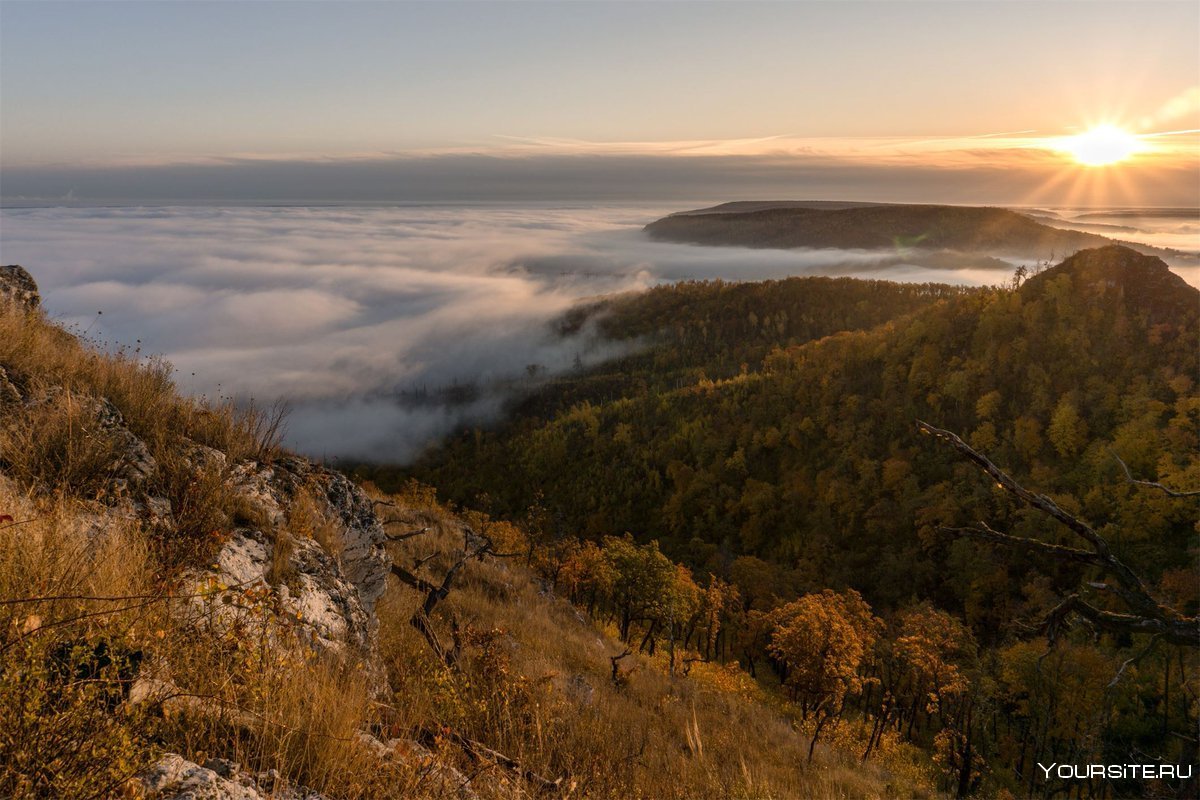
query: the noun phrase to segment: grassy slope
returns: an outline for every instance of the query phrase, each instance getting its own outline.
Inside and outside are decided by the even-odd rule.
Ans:
[[[613,682],[610,658],[623,652],[614,625],[594,624],[566,600],[546,594],[542,582],[518,559],[473,563],[447,601],[445,613],[461,622],[464,640],[479,642],[466,659],[463,678],[447,685],[430,659],[426,644],[407,622],[421,597],[411,592],[391,592],[381,610],[384,646],[409,726],[434,718],[482,740],[547,776],[569,776],[583,796],[634,798],[738,797],[749,798],[843,798],[933,796],[923,759],[912,749],[896,748],[883,762],[862,766],[851,751],[821,747],[813,765],[804,764],[808,740],[780,697],[764,689],[735,665],[695,663],[688,676],[670,676],[663,649],[656,657],[633,655],[620,660],[620,682]],[[435,553],[461,551],[460,519],[432,501],[428,492],[397,496],[405,525],[431,525],[431,533],[394,547],[397,564]],[[429,574],[440,576],[451,561],[440,555],[429,563]],[[471,523],[502,540],[504,522],[492,529],[472,515]]]
[[[60,386],[69,398],[108,397],[164,467],[161,488],[183,507],[208,509],[188,518],[187,547],[173,547],[126,513],[94,472],[115,450],[102,431],[80,429],[74,401],[6,409],[0,430],[0,640],[6,656],[0,671],[0,708],[16,712],[0,729],[0,796],[97,797],[113,795],[160,752],[173,751],[199,762],[211,756],[233,759],[251,770],[276,769],[285,779],[320,790],[331,798],[450,797],[454,782],[431,780],[430,766],[458,766],[482,797],[529,797],[524,781],[488,764],[472,763],[444,740],[432,753],[382,765],[355,735],[360,729],[408,740],[422,728],[450,726],[572,786],[572,796],[601,798],[770,797],[838,798],[928,796],[922,771],[900,747],[888,764],[859,768],[850,754],[822,748],[813,766],[802,765],[807,741],[780,706],[737,671],[700,663],[687,678],[666,676],[661,660],[627,657],[619,686],[611,680],[609,656],[621,652],[610,631],[598,629],[565,602],[541,595],[536,578],[519,563],[472,563],[433,621],[446,638],[450,614],[463,625],[464,670],[447,673],[407,622],[420,596],[397,583],[380,605],[382,655],[389,671],[384,702],[374,698],[357,664],[317,657],[278,634],[240,642],[234,633],[191,627],[185,608],[165,594],[183,561],[203,554],[198,532],[219,533],[235,512],[218,483],[199,481],[169,469],[174,448],[184,434],[237,458],[270,456],[270,438],[261,418],[182,399],[171,384],[167,365],[101,353],[43,319],[0,307],[0,364],[27,398]],[[49,667],[60,648],[100,642],[123,654],[140,653],[144,670],[171,676],[184,694],[173,705],[151,710],[121,702],[117,675],[64,684]],[[433,532],[394,546],[397,560],[436,555],[422,569],[431,577],[440,576],[459,537],[460,520],[419,492],[394,499],[401,524],[424,519]],[[272,629],[270,593],[239,597]],[[216,717],[195,711],[195,701],[219,699],[230,712]]]

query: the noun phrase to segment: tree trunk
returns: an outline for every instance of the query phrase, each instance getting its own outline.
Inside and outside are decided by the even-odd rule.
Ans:
[[[654,636],[659,625],[659,620],[652,621],[643,638],[639,647],[639,652],[647,652],[652,655],[654,651]],[[650,645],[650,649],[646,651],[647,643]]]
[[[811,763],[813,759],[814,751],[820,732],[829,718],[829,714],[821,714],[818,709],[817,716],[817,723],[810,741],[807,757],[808,762]]]
[[[957,789],[956,798],[965,798],[969,794],[971,786],[972,751],[971,741],[972,735],[972,702],[968,700],[965,724],[965,730],[964,743],[961,755],[961,767]]]

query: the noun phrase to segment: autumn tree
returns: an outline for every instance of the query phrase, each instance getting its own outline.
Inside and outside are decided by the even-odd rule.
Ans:
[[[605,537],[603,544],[604,557],[612,574],[612,599],[619,617],[619,631],[622,640],[628,642],[631,625],[636,622],[660,623],[669,601],[669,591],[676,574],[676,567],[659,549],[657,542],[653,541],[645,545],[638,545],[630,534],[620,537]]]
[[[820,733],[828,722],[841,714],[848,694],[860,691],[862,684],[860,669],[869,656],[875,641],[882,629],[882,624],[857,592],[849,589],[841,593],[826,589],[821,592],[806,595],[778,609],[770,646],[771,652],[786,668],[785,683],[801,706],[802,716],[806,719],[812,714],[815,720],[808,756],[810,761]]]

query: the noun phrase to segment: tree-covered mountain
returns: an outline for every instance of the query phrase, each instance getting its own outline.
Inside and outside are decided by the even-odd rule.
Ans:
[[[765,208],[738,206],[725,211],[721,206],[699,212],[672,214],[647,225],[644,230],[654,239],[683,243],[762,248],[919,249],[993,253],[1049,261],[1081,249],[1112,244],[1111,240],[1096,234],[1051,227],[1022,214],[1003,208],[929,205],[862,205],[832,204],[772,205]],[[1141,252],[1160,252],[1153,248],[1132,245]]]
[[[1117,246],[1080,253],[1019,287],[976,290],[810,279],[754,284],[682,284],[605,303],[601,328],[611,337],[654,337],[640,354],[550,384],[519,407],[516,418],[495,431],[475,430],[427,456],[414,471],[460,501],[485,492],[497,511],[521,513],[538,493],[552,500],[571,526],[597,535],[628,530],[658,537],[676,554],[685,555],[695,540],[735,553],[754,554],[859,587],[876,599],[899,600],[919,586],[923,594],[943,590],[937,570],[924,575],[912,565],[928,562],[917,534],[928,526],[915,511],[936,506],[954,457],[920,445],[912,422],[920,417],[957,431],[1046,490],[1074,492],[1079,499],[1120,477],[1106,448],[1113,446],[1141,472],[1186,478],[1195,467],[1187,432],[1195,394],[1197,293],[1157,260]],[[1181,553],[1180,527],[1168,548],[1167,529],[1144,532],[1148,541]],[[964,495],[952,504],[970,510],[977,498]]]
[[[1040,620],[1081,587],[1087,602],[1119,611],[1088,560],[1047,558],[1038,550],[987,546],[948,531],[982,525],[1015,536],[1068,547],[1072,532],[1024,505],[949,448],[918,433],[917,419],[952,431],[1067,513],[1086,518],[1163,603],[1196,614],[1196,500],[1133,483],[1130,476],[1177,488],[1200,488],[1200,353],[1200,295],[1156,258],[1111,245],[1081,252],[1024,281],[975,291],[916,286],[892,293],[882,284],[784,282],[743,286],[688,284],[610,301],[601,307],[609,336],[644,336],[648,349],[614,369],[604,366],[550,384],[495,430],[472,430],[429,454],[410,471],[456,499],[514,519],[536,520],[547,538],[578,536],[605,543],[627,531],[736,591],[742,606],[726,618],[721,654],[750,664],[766,656],[787,686],[799,667],[781,648],[805,614],[858,614],[856,601],[813,599],[826,589],[856,593],[891,625],[914,624],[924,607],[959,623],[975,655],[957,662],[967,685],[951,706],[895,713],[870,686],[888,685],[887,656],[865,661],[834,693],[879,726],[907,726],[907,736],[956,765],[958,786],[1033,793],[1035,761],[1042,758],[1121,759],[1143,751],[1167,759],[1190,758],[1198,705],[1192,654],[1163,646],[1115,690],[1117,666],[1147,645],[1143,637],[1075,633],[1057,645],[1056,683],[1037,680]],[[788,327],[809,316],[843,329]],[[1120,794],[1150,791],[1137,781],[1114,784]],[[774,644],[764,649],[763,618]]]
[[[139,798],[150,800],[492,800],[519,798],[862,797],[929,797],[930,760],[900,746],[862,770],[855,754],[833,742],[805,767],[813,743],[796,724],[796,714],[738,670],[714,661],[696,663],[628,651],[615,630],[550,591],[524,531],[511,524],[445,508],[422,486],[387,496],[277,446],[278,416],[182,396],[172,385],[170,364],[134,351],[107,352],[47,319],[33,277],[17,266],[0,267],[0,797],[24,800]],[[649,562],[658,577],[682,574],[658,552],[620,541],[610,548],[614,590],[592,600],[593,610],[647,595],[639,570]],[[699,591],[694,591],[670,608],[698,616]]]

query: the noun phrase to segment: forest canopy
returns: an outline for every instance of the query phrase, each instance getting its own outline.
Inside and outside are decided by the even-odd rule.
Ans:
[[[953,450],[920,437],[915,420],[932,420],[1098,531],[1161,601],[1193,617],[1198,609],[1196,500],[1137,485],[1131,476],[1178,488],[1200,487],[1198,361],[1200,295],[1155,258],[1118,246],[1081,252],[1050,269],[1018,273],[1009,285],[976,289],[801,278],[760,284],[688,283],[598,302],[563,319],[564,332],[594,318],[607,337],[641,340],[645,348],[620,361],[554,380],[520,404],[502,427],[467,431],[405,472],[376,467],[362,473],[384,484],[412,475],[439,487],[452,500],[529,523],[542,543],[573,542],[557,566],[576,600],[629,609],[630,598],[587,564],[612,563],[618,542],[642,542],[687,567],[696,589],[654,591],[621,626],[626,639],[638,635],[644,647],[682,633],[715,659],[770,665],[775,681],[821,726],[855,712],[870,724],[864,758],[887,732],[921,744],[945,770],[948,788],[964,795],[984,785],[1032,792],[1036,761],[1086,752],[1095,760],[1137,750],[1185,762],[1195,751],[1196,694],[1194,653],[1166,646],[1118,673],[1147,642],[1078,627],[1050,650],[1036,623],[1096,571],[1017,549],[985,546],[946,532],[984,522],[1012,536],[1068,545],[1070,532],[1009,495]],[[723,592],[714,641],[705,647],[696,631],[678,631],[667,606],[698,615],[703,604],[686,598]],[[817,629],[832,637],[848,617],[856,634],[810,648]],[[833,651],[844,655],[831,664],[807,659]],[[675,586],[666,560],[658,583]]]

